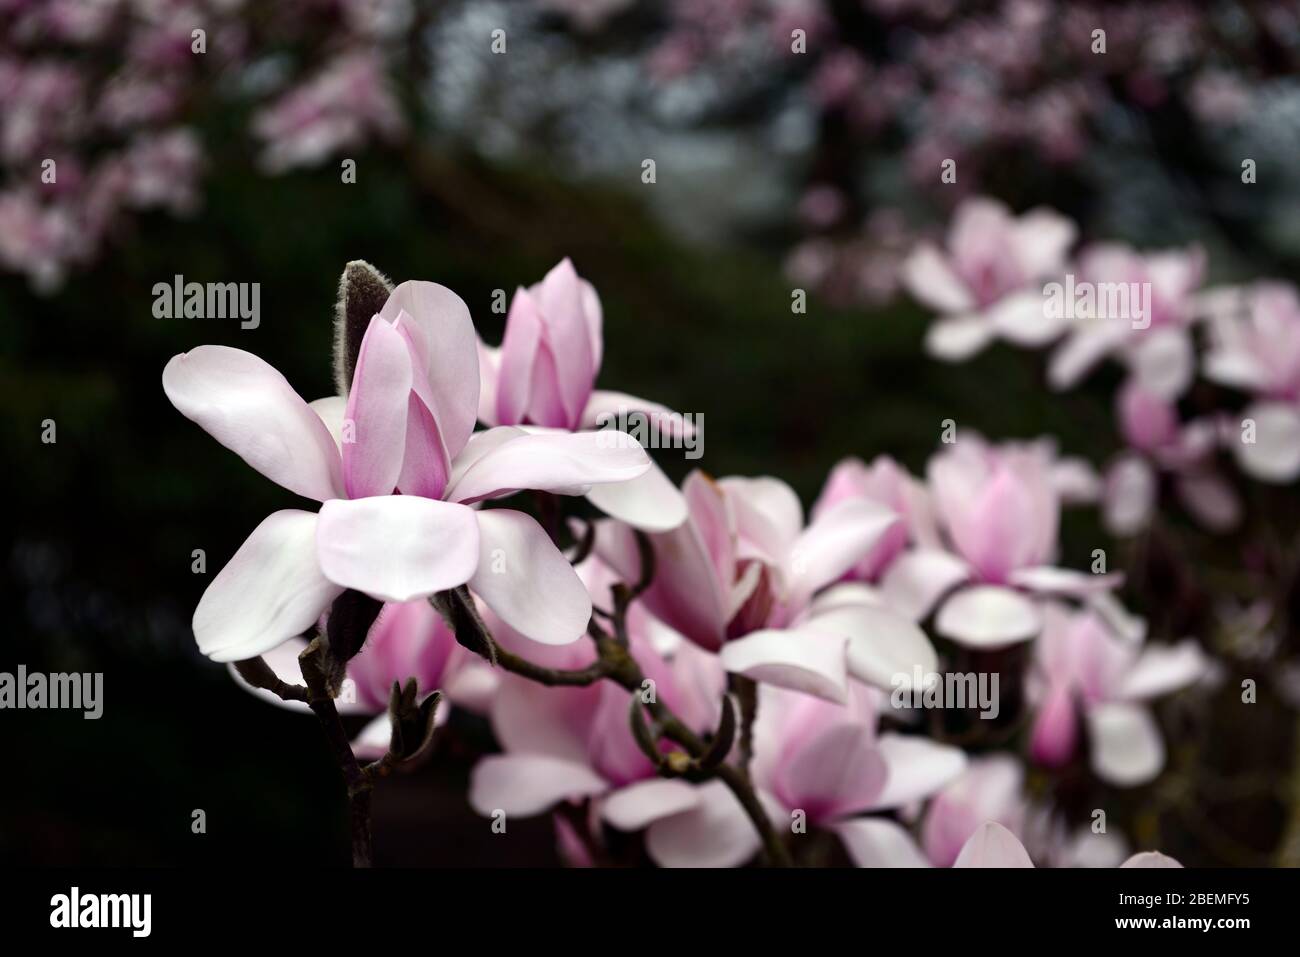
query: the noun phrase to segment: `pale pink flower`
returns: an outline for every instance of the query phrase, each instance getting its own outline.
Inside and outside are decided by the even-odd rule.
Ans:
[[[1077,233],[1073,223],[1051,210],[1040,208],[1016,216],[1000,202],[986,198],[964,200],[954,215],[944,250],[926,241],[917,246],[903,266],[903,283],[918,300],[942,314],[927,333],[926,346],[931,355],[950,361],[961,361],[973,355],[999,336],[1019,345],[1042,346],[1065,330],[1064,320],[1049,316],[1040,284],[1064,271],[1066,254]]]
[[[1032,695],[1037,710],[1029,751],[1036,762],[1050,766],[1061,766],[1071,760],[1081,740],[1080,716],[1087,730],[1092,769],[1103,780],[1118,786],[1135,786],[1153,780],[1163,767],[1165,748],[1159,728],[1145,701],[1187,687],[1205,676],[1208,663],[1196,643],[1190,638],[1175,646],[1143,645],[1140,637],[1122,636],[1095,610],[1073,611],[1052,603],[1043,608],[1044,627],[1035,648],[1036,662]]]
[[[361,342],[349,395],[306,404],[276,370],[249,353],[223,346],[203,346],[172,359],[163,374],[164,389],[175,406],[260,472],[292,491],[322,503],[319,514],[298,510],[276,511],[261,524],[209,585],[194,614],[194,630],[201,650],[215,660],[232,661],[262,654],[309,628],[342,591],[350,587],[385,602],[406,602],[466,583],[501,617],[538,641],[569,643],[584,633],[591,609],[587,591],[541,527],[525,513],[504,509],[477,510],[468,506],[524,488],[563,492],[601,482],[634,479],[649,467],[644,451],[631,440],[603,449],[591,434],[530,434],[508,427],[473,435],[479,388],[475,335],[467,307],[452,291],[430,282],[406,282],[395,288]]]

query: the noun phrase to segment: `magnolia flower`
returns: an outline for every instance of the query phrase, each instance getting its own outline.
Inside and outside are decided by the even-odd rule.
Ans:
[[[607,680],[585,687],[547,687],[506,675],[490,709],[493,729],[504,753],[483,758],[475,767],[470,785],[470,803],[478,813],[527,816],[543,813],[563,801],[586,797],[594,799],[597,818],[625,832],[646,829],[649,852],[659,860],[658,822],[695,807],[736,801],[719,781],[698,787],[679,779],[661,779],[653,762],[639,747],[630,730],[629,717],[633,694],[654,695],[695,731],[706,734],[717,727],[724,699],[725,675],[715,655],[679,640],[669,654],[660,653],[650,635],[648,616],[635,614],[635,605],[628,621],[630,649],[648,682],[643,690],[633,693]],[[579,668],[590,664],[596,655],[590,643],[529,648],[508,630],[494,633],[499,641],[550,667]],[[753,827],[743,814],[729,829],[712,834],[708,843],[696,849],[696,854],[728,857],[730,847],[740,845],[754,853],[744,834]],[[606,585],[612,576],[591,568],[600,564],[590,559],[583,571]]]
[[[966,843],[953,866],[958,867],[993,868],[1033,868],[1034,864],[1024,846],[1012,832],[999,823],[991,821],[982,825]],[[1173,858],[1155,851],[1134,854],[1121,864],[1120,868],[1182,868],[1181,864]]]
[[[753,781],[778,830],[813,827],[834,831],[858,866],[891,866],[919,862],[902,827],[888,818],[859,815],[896,809],[927,797],[960,774],[967,763],[962,751],[921,737],[877,732],[878,692],[854,682],[843,706],[780,688],[760,686],[758,712],[753,731],[754,754],[751,772]],[[737,823],[743,813],[737,803],[720,801],[701,804],[658,822],[659,863],[671,865],[699,866],[712,857],[707,849],[718,832],[743,834],[747,841],[743,857],[737,847],[731,858],[743,861],[758,849],[758,835],[752,828],[741,832]]]
[[[919,547],[897,558],[882,580],[881,590],[891,606],[919,621],[946,595],[936,614],[935,630],[955,641],[973,647],[997,647],[1032,639],[1042,627],[1036,597],[1043,594],[1088,595],[1115,585],[1114,575],[1091,575],[1054,566],[1063,483],[1049,448],[1041,444],[1006,444],[993,447],[974,435],[961,435],[953,446],[933,457],[927,470],[934,510],[945,547]]]
[[[1094,610],[1072,611],[1053,603],[1043,608],[1044,627],[1036,646],[1036,672],[1032,693],[1037,709],[1029,751],[1036,762],[1057,767],[1069,761],[1078,747],[1080,712],[1087,728],[1092,769],[1101,779],[1118,786],[1135,786],[1155,779],[1164,765],[1164,744],[1158,725],[1144,701],[1192,685],[1206,674],[1207,660],[1191,638],[1175,646],[1141,646],[1141,638],[1122,637]]]
[[[986,822],[995,821],[1015,832],[1021,832],[1027,809],[1024,788],[1024,770],[1018,759],[1006,754],[996,754],[971,760],[965,771],[931,799],[921,828],[921,842],[927,860],[936,867],[949,867],[956,861],[963,847],[979,827]]]
[[[1136,379],[1130,376],[1115,398],[1121,434],[1131,449],[1117,458],[1108,469],[1102,500],[1104,521],[1108,530],[1117,535],[1131,535],[1146,527],[1157,504],[1159,473],[1170,474],[1177,497],[1199,522],[1212,531],[1228,531],[1240,521],[1241,505],[1231,485],[1217,472],[1214,462],[1219,430],[1212,419],[1204,418],[1181,424],[1175,404],[1144,388]]]
[[[856,458],[845,458],[833,468],[811,512],[813,522],[843,501],[858,498],[878,503],[892,510],[898,516],[874,547],[844,575],[844,579],[868,582],[878,581],[884,571],[905,549],[910,539],[923,534],[930,521],[924,487],[887,455],[876,456],[869,466]]]
[[[571,432],[601,428],[624,417],[644,417],[649,428],[659,435],[689,437],[695,429],[680,416],[659,404],[622,393],[593,389],[603,355],[603,312],[595,288],[579,276],[567,257],[534,286],[517,290],[507,315],[505,334],[500,349],[478,343],[481,386],[477,417],[486,424],[537,427]],[[587,497],[605,513],[646,531],[661,531],[679,526],[686,516],[685,501],[660,469],[654,463],[644,476],[633,481],[593,488]],[[612,433],[605,433],[603,441],[612,442]]]
[[[849,498],[826,508],[805,528],[799,497],[788,485],[772,477],[711,479],[697,470],[682,485],[690,516],[679,528],[651,536],[655,558],[654,578],[642,599],[648,609],[671,628],[707,650],[718,652],[727,670],[843,703],[847,699],[849,674],[886,689],[899,677],[909,684],[916,665],[927,675],[938,663],[929,640],[914,623],[895,613],[865,586],[843,585],[813,599],[820,590],[838,581],[873,550],[898,520],[892,510],[864,498]],[[639,557],[628,529],[606,522],[597,534],[597,552],[628,581],[639,580]]]
[[[1273,282],[1261,282],[1243,294],[1232,291],[1229,306],[1213,318],[1210,327],[1210,344],[1203,364],[1207,379],[1250,393],[1255,399],[1241,414],[1242,434],[1231,436],[1229,442],[1243,471],[1265,482],[1286,483],[1300,476],[1300,302],[1292,285]]]
[[[1195,372],[1195,359],[1190,327],[1196,313],[1194,294],[1204,274],[1205,254],[1199,247],[1143,254],[1119,244],[1098,244],[1084,251],[1080,258],[1080,284],[1087,282],[1095,292],[1091,306],[1075,304],[1077,316],[1068,335],[1050,357],[1048,383],[1058,391],[1074,387],[1105,357],[1113,355],[1123,359],[1144,388],[1167,399],[1175,399],[1188,388]],[[1108,289],[1123,289],[1128,308],[1123,315],[1108,315]],[[1139,316],[1135,296],[1144,304],[1144,314]]]
[[[448,625],[426,600],[384,605],[369,629],[362,650],[347,662],[346,677],[335,703],[340,714],[380,715],[362,731],[353,747],[360,754],[378,757],[389,747],[390,727],[387,711],[393,682],[404,685],[409,678],[416,678],[420,701],[438,689],[454,704],[479,713],[486,711],[495,690],[497,679],[491,668],[479,657],[458,644]],[[308,644],[304,638],[292,638],[263,655],[265,662],[280,679],[288,683],[302,683],[298,657]],[[274,705],[309,714],[307,703],[284,699],[270,691],[249,686],[232,665],[231,674],[242,687]],[[435,714],[437,724],[445,723],[449,711],[441,706]]]
[[[280,510],[263,521],[209,585],[195,612],[193,626],[201,650],[218,662],[258,656],[312,626],[338,595],[350,587],[385,602],[405,602],[467,583],[497,614],[540,642],[568,642],[584,633],[591,601],[570,566],[538,524],[522,512],[468,506],[522,488],[567,492],[599,482],[628,480],[649,468],[644,451],[631,442],[600,448],[594,435],[533,435],[507,427],[471,436],[479,392],[474,332],[467,307],[452,291],[431,282],[406,282],[394,289],[362,339],[349,394],[307,405],[278,372],[253,354],[222,346],[203,346],[171,359],[163,374],[164,390],[177,408],[263,474],[296,493],[323,503],[319,512]]]
[[[968,359],[998,337],[1023,346],[1042,346],[1064,331],[1066,319],[1049,315],[1039,283],[1064,271],[1065,256],[1077,233],[1071,221],[1048,209],[1033,209],[1018,217],[997,200],[973,197],[960,204],[950,225],[946,251],[927,242],[920,244],[903,264],[903,283],[918,300],[943,314],[927,331],[926,347],[930,354],[952,362]]]

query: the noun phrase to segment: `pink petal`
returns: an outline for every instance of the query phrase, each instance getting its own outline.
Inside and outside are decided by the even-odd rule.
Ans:
[[[881,582],[881,592],[888,605],[902,614],[917,621],[926,618],[942,596],[970,578],[970,570],[964,561],[948,552],[935,549],[917,549],[900,555],[886,572]]]
[[[536,360],[543,333],[542,320],[537,304],[527,291],[519,288],[512,300],[507,317],[505,332],[500,352],[500,364],[497,381],[496,421],[506,426],[524,422],[528,415],[532,392],[532,382]]]
[[[725,643],[720,653],[722,664],[730,672],[742,674],[757,681],[810,694],[837,703],[844,703],[847,697],[846,640],[842,635],[807,628],[757,631],[743,638]]]
[[[564,494],[577,492],[595,484],[626,481],[640,476],[650,469],[650,460],[642,448],[623,432],[578,433],[536,432],[523,434],[501,443],[477,459],[446,491],[447,500],[468,503],[501,496],[522,489],[534,489]]]
[[[828,727],[805,742],[778,771],[771,787],[789,809],[806,811],[809,823],[825,824],[836,818],[873,807],[882,793],[887,773],[883,757],[873,748],[871,728],[845,721]]]
[[[651,532],[665,531],[678,527],[686,520],[688,513],[686,499],[652,459],[651,466],[642,476],[626,481],[594,485],[587,494],[587,499],[608,515],[642,531]]]
[[[1175,859],[1159,852],[1150,851],[1134,854],[1121,864],[1120,868],[1181,868],[1184,866]]]
[[[358,590],[384,601],[404,602],[463,584],[474,574],[479,560],[479,532],[475,512],[464,506],[411,496],[379,496],[349,501],[334,500],[321,507],[316,537],[316,553],[325,576],[338,585]]]
[[[855,866],[862,868],[922,868],[931,866],[908,831],[896,822],[885,818],[853,818],[836,823],[834,828]]]
[[[1095,705],[1088,710],[1087,717],[1093,771],[1105,782],[1121,787],[1132,787],[1148,783],[1158,776],[1164,765],[1165,747],[1159,728],[1149,710],[1141,705],[1114,702]]]
[[[405,340],[389,322],[376,315],[368,327],[360,347],[345,417],[353,426],[353,441],[343,444],[343,474],[348,497],[353,498],[390,494],[396,488],[404,457],[407,431],[407,415],[412,385],[411,361]]]
[[[470,588],[508,625],[527,638],[546,644],[567,644],[584,635],[591,615],[592,604],[588,592],[568,561],[537,522],[524,513],[508,509],[487,509],[476,512],[479,534],[479,566],[469,582]]]
[[[316,514],[295,510],[283,510],[268,516],[254,531],[207,587],[193,615],[193,628],[200,651],[217,662],[238,661],[266,653],[310,629],[343,589],[323,576],[314,551],[318,522]]]
[[[279,372],[253,354],[223,346],[207,345],[174,357],[163,370],[163,389],[174,406],[256,470],[291,491],[320,502],[343,495],[342,467],[338,449],[324,424]]]
[[[1034,866],[1024,847],[1011,831],[999,823],[990,821],[980,826],[965,844],[953,865],[955,867],[992,868],[1030,868]]]
[[[538,814],[565,800],[604,793],[610,785],[603,778],[587,765],[538,754],[505,754],[486,757],[479,761],[471,775],[469,801],[476,812],[484,816],[492,816],[499,811],[524,817]]]
[[[865,557],[899,521],[897,513],[883,505],[867,499],[854,499],[841,502],[827,509],[813,521],[795,542],[788,559],[792,601],[810,595],[818,589],[839,579]]]
[[[737,867],[756,855],[760,845],[758,834],[740,804],[724,783],[714,780],[698,786],[698,803],[693,809],[652,822],[646,835],[646,848],[653,860],[662,867]]]
[[[405,452],[396,486],[404,494],[440,500],[443,496],[450,478],[451,466],[437,424],[430,409],[413,390],[409,395],[406,418]]]
[[[965,284],[959,277],[945,256],[932,243],[921,243],[904,261],[901,272],[902,281],[912,295],[925,304],[942,312],[950,313],[971,309],[975,304]]]
[[[468,308],[460,297],[447,288],[431,282],[409,281],[400,284],[394,289],[380,313],[387,321],[395,323],[403,309],[410,315],[423,343],[427,345],[427,369],[414,369],[415,377],[424,379],[429,391],[426,400],[437,423],[449,456],[454,458],[464,446],[476,422],[479,396],[479,369],[476,348],[477,338]]]
[[[878,736],[876,750],[885,763],[887,772],[884,786],[873,803],[871,810],[884,810],[903,807],[929,797],[955,780],[965,771],[967,764],[966,754],[957,747],[940,744],[922,736],[885,733]]]
[[[684,812],[694,807],[699,799],[696,787],[682,780],[657,778],[634,783],[613,792],[603,800],[601,811],[603,817],[611,826],[624,831],[638,831],[659,819]]]
[[[1066,764],[1074,754],[1077,746],[1078,732],[1077,708],[1072,687],[1064,682],[1057,682],[1050,686],[1035,718],[1030,745],[1030,754],[1035,762],[1050,767],[1060,767]]]
[[[1041,630],[1041,617],[1035,605],[1021,594],[1006,588],[985,585],[964,588],[946,600],[938,612],[935,627],[939,633],[965,646],[976,648],[996,648],[1032,639]]]
[[[849,673],[860,680],[886,690],[901,686],[910,688],[915,670],[919,668],[922,676],[934,673],[938,666],[937,654],[927,636],[915,623],[887,608],[865,604],[847,604],[811,616],[805,623],[808,628],[821,632],[844,635],[848,640],[847,659]]]
[[[591,331],[585,311],[586,296],[582,283],[569,259],[565,258],[548,272],[536,291],[542,312],[545,338],[555,359],[560,396],[569,428],[576,428],[580,421],[594,382],[596,367],[592,351]]]

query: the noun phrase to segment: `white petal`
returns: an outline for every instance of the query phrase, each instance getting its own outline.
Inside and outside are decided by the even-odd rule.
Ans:
[[[635,831],[643,829],[655,821],[693,808],[698,802],[698,791],[696,787],[683,780],[656,778],[634,783],[613,792],[602,803],[601,812],[604,820],[617,829],[625,831]]]
[[[474,511],[465,506],[412,496],[395,495],[326,502],[322,507],[317,528],[317,555],[323,574],[338,585],[353,588],[384,601],[401,602],[423,597],[467,582],[479,563],[479,531]]]
[[[1259,402],[1246,408],[1242,421],[1246,425],[1254,423],[1254,442],[1247,442],[1248,431],[1245,427],[1232,443],[1237,460],[1243,470],[1253,477],[1266,482],[1279,484],[1288,483],[1300,475],[1300,411],[1288,404],[1273,402]]]
[[[484,816],[492,816],[498,811],[504,811],[506,815],[530,816],[541,812],[564,800],[603,793],[609,786],[605,779],[587,765],[545,755],[512,753],[489,756],[479,761],[471,775],[469,802],[476,812]]]
[[[479,566],[469,582],[470,588],[508,625],[528,638],[546,644],[569,644],[585,634],[591,614],[591,599],[580,578],[538,523],[525,513],[507,509],[486,509],[476,512],[479,532]]]
[[[932,357],[949,362],[960,362],[971,358],[982,350],[993,340],[995,332],[993,325],[981,315],[964,315],[942,318],[932,323],[925,334],[925,351]]]
[[[658,820],[650,825],[646,837],[646,848],[652,859],[662,867],[695,867],[708,868],[740,866],[756,854],[761,844],[757,832],[741,806],[725,784],[715,780],[698,786],[698,804],[690,810]]]
[[[1014,590],[997,586],[981,585],[962,589],[947,600],[939,610],[935,624],[937,632],[963,645],[978,648],[1000,647],[1031,639],[1036,636],[1041,628],[1041,616],[1034,603]]]
[[[885,762],[887,770],[885,785],[872,809],[877,810],[899,808],[932,795],[960,776],[967,766],[966,754],[957,747],[940,744],[925,737],[888,732],[880,735],[877,741],[877,750]]]
[[[1129,787],[1145,784],[1157,777],[1164,765],[1165,753],[1164,742],[1157,724],[1148,709],[1140,705],[1113,702],[1093,706],[1087,713],[1093,771],[1103,780],[1116,786]]]
[[[1152,851],[1136,853],[1120,864],[1120,868],[1180,868],[1184,867],[1175,859],[1159,852]]]
[[[657,464],[652,461],[651,468],[639,477],[627,481],[594,485],[587,494],[587,499],[608,515],[641,530],[649,532],[666,531],[677,527],[685,521],[688,514],[686,501],[680,490],[670,481]]]
[[[318,564],[315,543],[318,520],[314,513],[288,509],[270,515],[253,532],[208,586],[194,613],[193,627],[200,651],[217,662],[239,661],[265,653],[309,629],[343,589],[326,578]]]
[[[761,630],[725,644],[720,653],[721,662],[728,671],[745,675],[755,680],[817,696],[836,703],[847,701],[846,640],[843,636],[806,627],[783,630]]]
[[[990,821],[980,826],[963,847],[953,865],[955,867],[996,868],[1030,868],[1034,866],[1023,845],[1008,829],[999,823]]]
[[[881,592],[889,606],[901,614],[918,621],[926,617],[945,593],[968,579],[970,572],[969,567],[960,559],[948,552],[936,549],[918,549],[903,554],[892,563],[881,582]]]
[[[867,605],[846,605],[819,614],[805,622],[808,627],[820,632],[843,635],[848,638],[847,659],[849,672],[858,679],[886,690],[894,688],[901,676],[904,687],[910,687],[915,669],[919,668],[922,675],[929,675],[936,670],[938,663],[936,652],[925,633],[910,620],[887,608]]]
[[[834,828],[855,866],[863,868],[925,868],[931,865],[908,831],[895,821],[884,818],[854,818],[837,823]]]

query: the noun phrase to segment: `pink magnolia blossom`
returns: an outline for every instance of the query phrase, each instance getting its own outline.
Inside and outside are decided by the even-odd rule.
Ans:
[[[1173,646],[1142,646],[1140,639],[1120,636],[1095,610],[1071,611],[1052,603],[1043,609],[1044,626],[1036,647],[1035,697],[1036,715],[1030,743],[1031,757],[1040,764],[1059,766],[1070,760],[1081,742],[1080,716],[1086,725],[1093,771],[1103,780],[1119,786],[1136,786],[1157,777],[1164,764],[1164,745],[1157,723],[1144,702],[1195,683],[1206,674],[1206,659],[1192,639]]]
[[[619,423],[619,416],[644,416],[648,426],[659,435],[689,437],[695,429],[680,416],[660,404],[623,393],[594,389],[603,354],[603,311],[595,288],[578,274],[567,257],[534,286],[517,290],[509,308],[502,347],[494,348],[478,341],[481,388],[477,415],[484,424],[575,432]],[[647,531],[661,531],[679,526],[686,517],[686,502],[654,462],[640,479],[590,489],[587,497],[607,514]],[[613,443],[612,434],[605,434],[601,441]]]
[[[959,643],[978,648],[998,647],[1032,639],[1040,629],[1039,597],[1050,593],[1083,597],[1114,586],[1116,576],[1092,575],[1055,566],[1060,508],[1065,492],[1078,484],[1077,465],[1057,462],[1050,447],[1043,443],[990,445],[973,434],[964,434],[929,462],[928,479],[942,545],[916,548],[895,559],[880,588],[891,605],[919,620],[939,603],[934,626],[938,632]]]
[[[643,598],[647,608],[667,625],[701,647],[719,653],[727,670],[843,703],[849,691],[849,674],[885,689],[900,675],[907,681],[917,665],[928,674],[938,661],[927,637],[915,624],[890,609],[867,588],[850,584],[816,594],[836,582],[871,552],[896,522],[896,514],[881,504],[857,496],[825,508],[806,528],[799,498],[789,486],[774,477],[713,479],[694,471],[682,485],[690,516],[678,529],[652,535],[656,572]],[[597,536],[597,551],[629,581],[638,580],[640,560],[628,529],[607,523]]]
[[[369,630],[362,648],[347,664],[346,680],[335,703],[340,714],[378,715],[359,735],[353,746],[357,753],[377,757],[386,751],[390,740],[389,697],[394,683],[405,684],[409,678],[416,678],[420,701],[440,689],[452,704],[480,713],[486,710],[496,689],[497,677],[483,660],[457,643],[448,625],[426,600],[385,604]],[[288,683],[302,683],[298,657],[308,644],[304,638],[292,638],[263,655],[265,662],[280,679]],[[287,709],[306,713],[311,711],[305,702],[288,701],[269,691],[249,686],[232,665],[231,674],[242,687],[268,702]],[[440,706],[434,717],[439,725],[445,722],[450,711]]]
[[[1132,375],[1145,389],[1167,399],[1175,399],[1186,390],[1196,370],[1191,326],[1196,317],[1196,293],[1205,272],[1205,253],[1198,247],[1142,253],[1120,244],[1106,243],[1089,247],[1081,254],[1078,279],[1100,288],[1109,283],[1128,284],[1130,289],[1149,290],[1149,315],[1139,317],[1130,303],[1131,315],[1107,316],[1098,293],[1091,312],[1076,303],[1076,316],[1067,335],[1051,355],[1048,372],[1049,385],[1058,390],[1073,388],[1102,360],[1110,355],[1125,361]]]
[[[932,520],[928,514],[929,505],[924,487],[889,456],[880,455],[869,466],[856,458],[844,459],[833,468],[811,512],[813,522],[842,501],[861,498],[881,504],[895,512],[898,517],[868,554],[846,573],[845,579],[872,582],[877,581],[895,558],[904,551],[910,539],[926,534],[924,530]]]
[[[1039,208],[1017,217],[995,199],[975,198],[964,201],[953,216],[945,250],[925,241],[919,245],[903,265],[903,283],[918,300],[942,313],[927,333],[926,348],[933,356],[958,362],[974,355],[999,336],[1019,345],[1042,346],[1064,330],[1064,320],[1049,317],[1040,284],[1064,271],[1066,254],[1076,235],[1075,225],[1057,213]]]
[[[959,775],[967,763],[963,751],[916,736],[877,732],[878,691],[854,682],[843,705],[780,688],[761,686],[754,732],[753,781],[777,828],[820,828],[835,832],[856,864],[864,867],[921,865],[923,860],[903,828],[890,818],[860,816],[872,812],[890,811],[926,798]],[[731,835],[743,811],[734,801],[702,804],[659,822],[660,863],[699,866],[717,829]],[[758,849],[758,836],[751,828],[744,833],[748,840],[742,861]]]
[[[636,478],[649,467],[644,451],[631,441],[602,449],[591,435],[532,434],[506,427],[472,435],[479,389],[474,329],[464,302],[447,288],[428,282],[406,282],[395,288],[362,340],[349,395],[306,404],[279,373],[253,354],[222,346],[203,346],[172,359],[162,377],[172,404],[263,474],[291,491],[322,503],[319,513],[284,509],[265,519],[206,589],[192,622],[200,649],[216,661],[233,661],[262,654],[311,626],[338,595],[350,587],[385,602],[404,602],[466,583],[499,615],[536,640],[563,644],[583,634],[592,608],[586,590],[540,526],[524,513],[503,509],[476,510],[468,506],[524,488],[564,492],[596,483]]]
[[[736,802],[724,785],[716,781],[698,786],[679,779],[663,779],[633,738],[628,718],[634,694],[654,695],[699,734],[716,729],[725,700],[725,674],[716,656],[683,641],[657,642],[649,616],[633,608],[628,624],[631,651],[648,682],[642,691],[632,692],[606,681],[584,687],[547,688],[510,675],[503,678],[490,710],[494,732],[505,753],[484,758],[474,767],[469,803],[485,817],[502,810],[508,815],[528,816],[542,813],[567,800],[593,798],[596,818],[624,832],[646,829],[649,852],[663,863],[672,861],[672,846],[662,849],[658,833],[659,823],[692,808]],[[493,631],[505,646],[549,667],[578,668],[591,664],[596,655],[590,643],[541,647],[507,630]],[[743,814],[727,829],[716,832],[694,851],[716,865],[740,863],[755,850],[745,836],[753,827]],[[581,570],[598,601],[608,602],[612,573],[593,558]],[[733,859],[737,846],[745,856]]]
[[[1205,528],[1219,533],[1235,527],[1241,518],[1241,505],[1234,490],[1217,469],[1214,460],[1220,429],[1213,418],[1202,418],[1182,424],[1174,403],[1143,387],[1134,376],[1129,378],[1115,397],[1121,434],[1130,447],[1108,467],[1102,501],[1103,519],[1109,531],[1117,535],[1131,535],[1146,527],[1157,505],[1160,474],[1170,476],[1178,499]]]
[[[947,867],[953,864],[972,835],[986,821],[996,821],[1016,833],[1021,832],[1027,808],[1024,786],[1024,771],[1020,761],[1008,754],[996,754],[971,760],[964,772],[931,799],[922,825],[921,840],[925,855],[934,866]]]
[[[1012,832],[997,822],[991,821],[981,825],[966,843],[953,866],[958,867],[989,868],[1033,868],[1034,864],[1024,846]],[[1136,853],[1120,864],[1120,868],[1182,868],[1181,864],[1173,858],[1155,851]]]
[[[1246,441],[1246,434],[1231,436],[1228,441],[1242,470],[1253,477],[1271,483],[1288,483],[1300,475],[1300,305],[1293,285],[1263,281],[1247,291],[1231,294],[1231,298],[1212,320],[1210,327],[1210,343],[1203,366],[1207,379],[1247,392],[1254,399],[1242,413],[1240,421],[1254,424],[1253,441]]]

